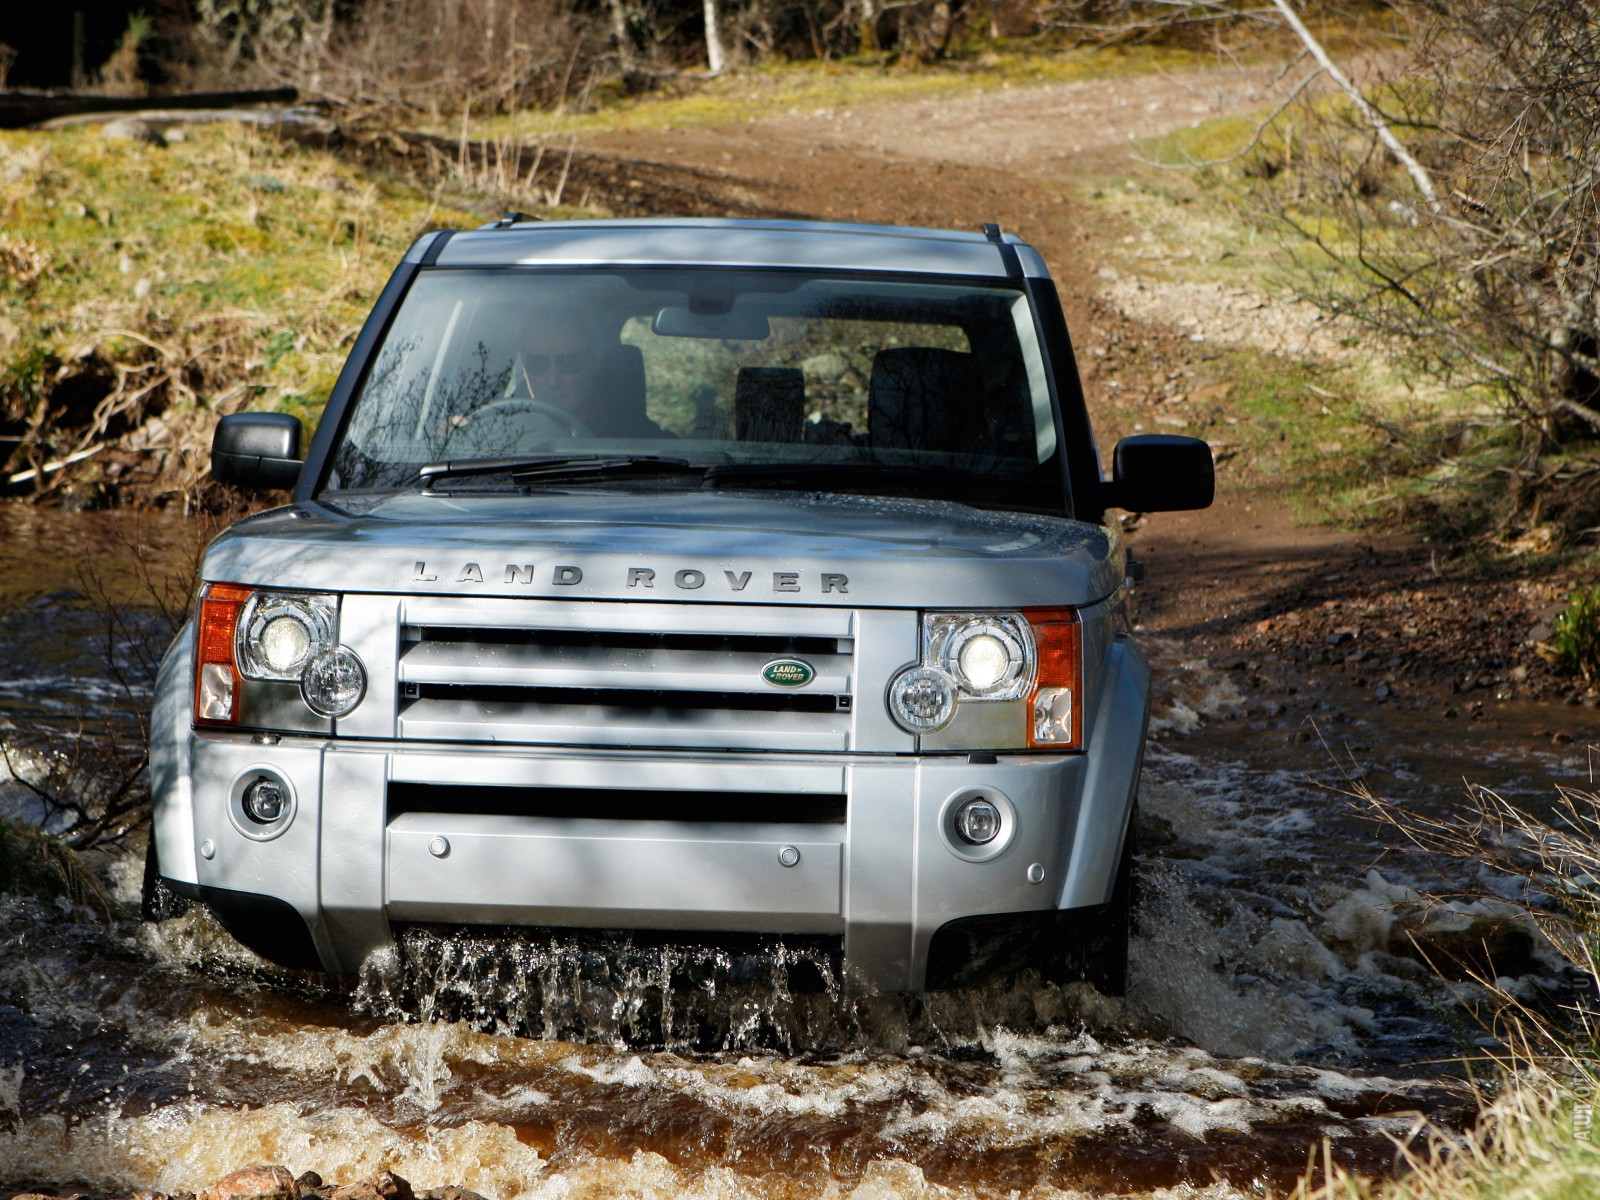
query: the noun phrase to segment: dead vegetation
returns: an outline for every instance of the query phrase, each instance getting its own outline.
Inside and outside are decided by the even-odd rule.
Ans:
[[[1099,0],[1062,6],[1120,39],[1207,28],[1219,46],[1235,56],[1260,48],[1267,31],[1292,34],[1296,52],[1284,62],[1293,90],[1233,152],[1189,165],[1233,170],[1263,226],[1276,229],[1296,267],[1296,290],[1330,317],[1364,332],[1436,406],[1419,421],[1383,421],[1385,437],[1412,454],[1417,474],[1440,483],[1429,498],[1437,529],[1455,536],[1488,534],[1505,544],[1531,534],[1546,549],[1600,537],[1600,34],[1591,7],[1558,0],[1383,0],[1344,7],[1321,6],[1319,27],[1287,0],[1245,5],[1209,0]],[[1363,20],[1384,35],[1375,52],[1335,54],[1327,45]]]
[[[119,844],[149,822],[148,735],[149,704],[163,655],[187,618],[201,553],[228,518],[199,519],[185,527],[182,559],[189,569],[175,572],[152,562],[138,518],[118,527],[115,541],[104,549],[131,577],[113,583],[94,566],[82,568],[78,588],[97,618],[94,647],[102,667],[74,710],[57,715],[39,714],[22,723],[0,722],[0,784],[10,784],[26,801],[13,810],[26,815],[26,821],[0,824],[0,869],[7,859],[34,859],[49,880],[62,872],[60,881],[73,899],[82,902],[71,854]],[[60,852],[33,844],[32,829],[43,831]]]

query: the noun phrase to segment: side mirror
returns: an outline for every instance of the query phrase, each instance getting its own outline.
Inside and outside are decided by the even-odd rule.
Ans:
[[[1200,439],[1169,434],[1142,434],[1125,438],[1116,445],[1114,452],[1113,479],[1108,490],[1107,505],[1138,512],[1182,511],[1208,508],[1214,500],[1215,478],[1213,457],[1209,445]]]
[[[222,416],[214,434],[211,456],[211,474],[217,481],[247,488],[291,488],[297,482],[302,465],[300,453],[301,426],[297,417],[283,413],[249,412]]]

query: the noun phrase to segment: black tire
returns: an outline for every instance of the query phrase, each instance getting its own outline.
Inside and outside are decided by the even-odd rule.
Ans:
[[[1060,914],[1045,954],[1038,965],[1042,975],[1054,982],[1087,981],[1105,996],[1125,996],[1127,989],[1129,941],[1133,930],[1133,916],[1137,900],[1137,808],[1130,816],[1110,900],[1104,905]]]
[[[142,921],[159,922],[180,916],[188,910],[192,902],[171,889],[161,877],[157,855],[154,832],[152,831],[146,854],[141,896],[140,914]]]
[[[1137,897],[1137,808],[1131,813],[1111,898],[1104,911],[1104,921],[1091,941],[1085,978],[1106,996],[1125,996],[1127,989],[1129,946]]]

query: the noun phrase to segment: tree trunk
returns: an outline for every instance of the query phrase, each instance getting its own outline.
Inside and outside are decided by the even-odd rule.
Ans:
[[[876,52],[878,48],[877,27],[878,11],[877,0],[862,0],[859,39],[859,52],[864,54]]]
[[[624,0],[609,0],[609,9],[611,20],[613,38],[616,44],[619,64],[625,74],[632,71],[634,67],[633,49],[628,26]]]
[[[720,30],[717,0],[704,0],[705,37],[709,70],[714,74],[720,73],[726,65],[726,57]]]

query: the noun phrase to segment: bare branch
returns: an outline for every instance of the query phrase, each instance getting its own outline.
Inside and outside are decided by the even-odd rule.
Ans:
[[[1430,209],[1437,211],[1442,207],[1438,189],[1427,169],[1410,153],[1393,132],[1389,124],[1358,88],[1333,61],[1325,49],[1286,0],[1270,0],[1285,22],[1317,60],[1328,75],[1346,94],[1394,157],[1408,172]]]

